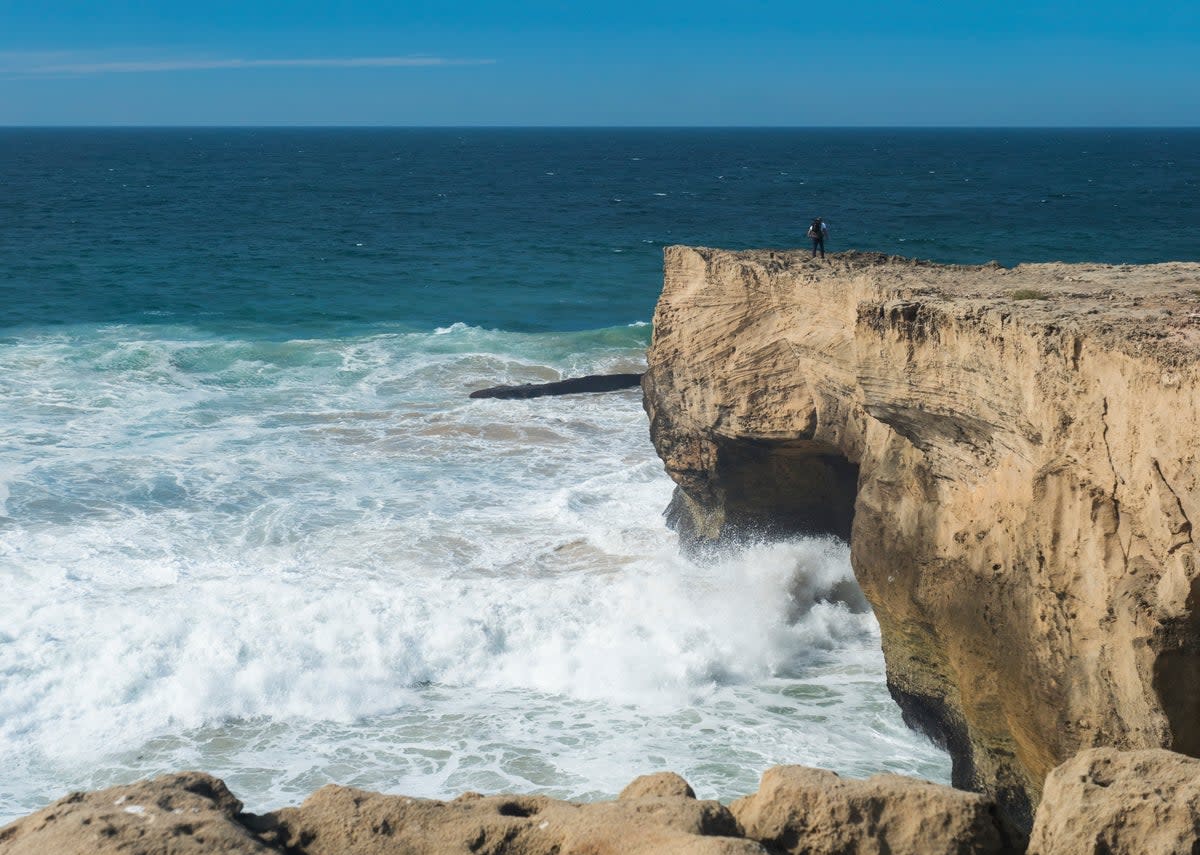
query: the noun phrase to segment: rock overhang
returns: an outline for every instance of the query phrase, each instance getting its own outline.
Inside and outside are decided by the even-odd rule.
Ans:
[[[678,487],[670,517],[690,540],[714,540],[752,527],[833,530],[829,522],[806,516],[842,497],[855,571],[880,620],[890,687],[909,720],[951,748],[956,784],[995,794],[1015,822],[1028,828],[1046,771],[1088,746],[1200,748],[1192,721],[1200,719],[1200,650],[1195,615],[1196,558],[1189,519],[1200,511],[1194,452],[1200,407],[1200,264],[1129,266],[1042,264],[1015,267],[942,265],[874,254],[846,253],[815,262],[806,253],[669,247],[643,387],[653,441]]]

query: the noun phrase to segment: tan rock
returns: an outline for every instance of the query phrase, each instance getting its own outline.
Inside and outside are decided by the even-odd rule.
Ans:
[[[735,802],[732,811],[715,801],[697,800],[685,780],[671,772],[639,777],[614,801],[580,805],[539,796],[485,796],[469,792],[450,802],[385,795],[332,785],[320,789],[300,806],[258,816],[241,813],[241,805],[218,779],[199,773],[184,773],[92,793],[77,793],[0,830],[0,855],[67,855],[120,852],[129,855],[223,853],[230,855],[466,855],[762,855],[784,853],[1000,853],[993,806],[986,798],[899,776],[878,776],[867,781],[844,780],[829,771],[782,766],[765,773],[759,793]]]
[[[695,794],[688,782],[676,773],[670,772],[661,772],[653,774],[640,776],[633,781],[619,794],[618,799],[623,800],[647,797],[678,797],[695,799]]]
[[[898,775],[878,775],[865,780],[844,779],[829,771],[796,766],[770,768],[763,776],[758,793],[735,801],[730,808],[747,836],[775,850],[798,855],[976,855],[1014,852],[1000,829],[995,803],[985,797]]]
[[[1047,779],[1033,829],[1029,851],[1030,855],[1188,855],[1200,850],[1200,760],[1163,750],[1121,751],[1110,749],[1085,750],[1051,772]]]
[[[257,855],[286,852],[290,855],[432,855],[439,853],[490,853],[496,855],[581,855],[676,853],[680,855],[763,855],[761,845],[743,838],[729,810],[715,801],[698,801],[684,779],[669,772],[641,777],[627,787],[619,801],[580,805],[537,796],[483,796],[470,792],[450,802],[383,795],[337,786],[323,787],[301,805],[261,816],[241,814],[242,805],[219,780],[201,773],[184,773],[90,793],[74,793],[45,809],[0,829],[0,855],[77,855],[119,852],[128,855],[223,853],[230,855]]]
[[[0,829],[0,855],[105,855],[110,852],[125,855],[207,855],[212,852],[227,855],[262,855],[278,851],[267,846],[237,820],[243,804],[232,796],[222,781],[202,773],[187,772],[88,793],[73,793],[42,810]]]
[[[765,852],[757,843],[742,839],[729,810],[718,803],[681,796],[643,796],[592,804],[575,804],[537,796],[483,796],[469,793],[450,802],[381,795],[344,787],[326,786],[296,808],[281,810],[264,818],[278,825],[269,840],[309,855],[426,855],[432,853],[485,853],[492,855],[607,855],[673,853],[684,855],[759,855]]]
[[[1028,829],[1046,774],[1082,748],[1104,745],[1200,752],[1200,564],[1190,519],[1200,516],[1200,264],[1129,266],[1042,264],[1014,268],[949,266],[849,252],[818,263],[801,253],[669,247],[643,389],[654,443],[678,489],[669,516],[680,532],[698,541],[719,540],[743,530],[818,531],[850,536],[853,569],[879,620],[890,688],[908,719],[951,749],[955,785],[991,793],[1015,822]]]

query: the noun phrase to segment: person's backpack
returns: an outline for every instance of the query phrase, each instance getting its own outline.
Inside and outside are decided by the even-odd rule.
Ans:
[[[821,220],[819,218],[813,220],[808,231],[808,237],[815,239],[823,239],[823,232]]]

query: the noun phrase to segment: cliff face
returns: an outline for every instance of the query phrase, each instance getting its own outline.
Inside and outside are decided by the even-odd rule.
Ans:
[[[1046,773],[1084,747],[1163,748],[1200,756],[1200,585],[1191,519],[1200,515],[1196,459],[1200,441],[1200,265],[1177,263],[1146,266],[1052,265],[958,267],[854,253],[811,262],[807,253],[740,252],[670,247],[643,388],[654,442],[678,488],[669,515],[681,532],[698,542],[715,541],[744,532],[818,531],[850,536],[853,568],[880,622],[890,689],[909,720],[951,749],[955,784],[993,794],[1017,823],[1028,828]]]

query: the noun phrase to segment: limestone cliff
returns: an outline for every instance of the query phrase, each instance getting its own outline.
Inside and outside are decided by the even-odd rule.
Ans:
[[[669,514],[681,531],[701,543],[753,531],[818,531],[850,536],[853,568],[880,621],[890,689],[910,720],[951,749],[955,784],[991,793],[1018,824],[1028,828],[1046,773],[1084,747],[1162,748],[1200,756],[1200,586],[1191,519],[1200,515],[1196,461],[1200,434],[1200,265],[1180,263],[1135,267],[1090,265],[948,266],[850,252],[821,263],[799,253],[669,247],[643,389],[653,440],[678,488]]]

